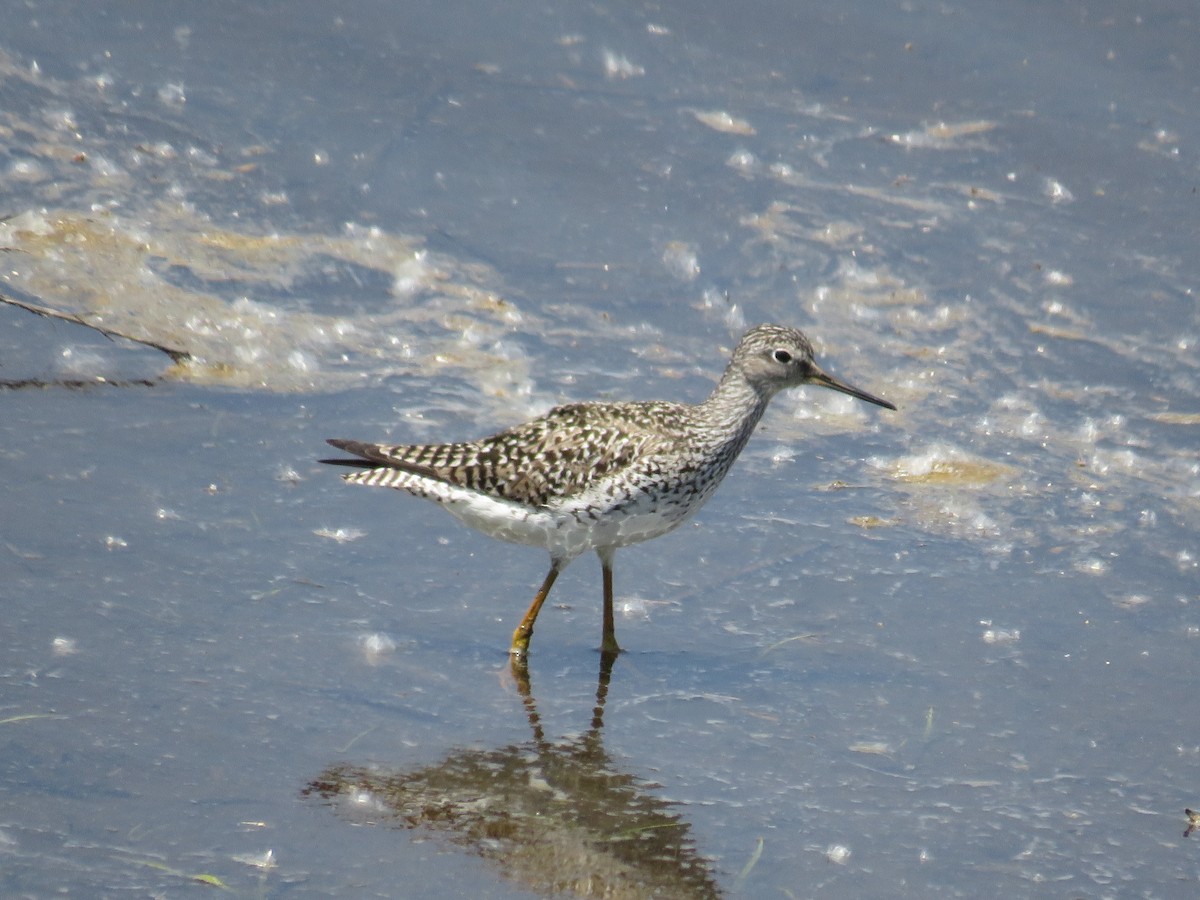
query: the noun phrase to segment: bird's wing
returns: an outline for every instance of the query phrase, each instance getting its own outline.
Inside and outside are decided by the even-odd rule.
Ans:
[[[554,408],[546,415],[474,442],[392,446],[337,440],[328,443],[362,458],[360,465],[396,468],[532,506],[543,507],[556,500],[562,500],[593,486],[598,478],[609,477],[672,445],[676,439],[662,429],[662,418],[670,414],[669,404],[576,404]]]

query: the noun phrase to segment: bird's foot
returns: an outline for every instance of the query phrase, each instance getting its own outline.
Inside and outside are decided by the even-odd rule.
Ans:
[[[609,658],[614,658],[622,652],[614,637],[606,635],[602,642],[600,650],[602,657]]]

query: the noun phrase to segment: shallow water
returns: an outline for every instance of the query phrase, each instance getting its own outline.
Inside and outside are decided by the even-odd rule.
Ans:
[[[181,4],[113,11],[34,1],[11,9],[0,48],[1,293],[134,338],[132,342],[0,304],[4,510],[0,534],[0,774],[9,802],[0,816],[0,894],[201,894],[217,879],[240,895],[516,896],[557,891],[832,897],[978,896],[981,874],[1000,895],[1193,897],[1200,868],[1183,809],[1199,805],[1194,663],[1200,634],[1200,487],[1195,238],[1197,20],[1186,5],[848,5],[835,12],[780,4],[411,11],[381,4]],[[808,330],[829,370],[898,404],[895,414],[812,388],[779,397],[717,498],[683,530],[618,554],[619,637],[627,652],[599,677],[599,570],[590,558],[564,572],[539,622],[526,685],[508,669],[506,641],[545,569],[540,552],[493,543],[410,497],[347,487],[317,463],[328,437],[417,441],[474,437],[571,398],[703,398],[745,323],[779,320]]]

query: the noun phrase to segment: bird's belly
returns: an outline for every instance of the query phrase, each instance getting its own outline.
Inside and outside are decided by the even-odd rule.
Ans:
[[[422,485],[424,496],[436,500],[464,524],[494,538],[545,549],[557,560],[570,560],[586,552],[603,547],[622,547],[648,540],[670,532],[693,516],[714,492],[721,479],[718,475],[669,484],[650,483],[645,490],[632,486],[617,491],[603,486],[546,507],[533,507],[440,483]]]
[[[449,498],[441,501],[447,510],[466,525],[489,536],[513,543],[541,547],[554,552],[555,536],[559,524],[556,517],[545,511],[531,508],[509,501],[476,495],[465,501]]]
[[[693,516],[712,494],[717,484],[705,482],[683,486],[671,491],[631,492],[617,498],[608,498],[603,502],[590,501],[585,497],[557,509],[556,513],[565,521],[562,530],[573,531],[572,540],[584,543],[578,552],[599,547],[624,547],[660,536],[673,530]]]

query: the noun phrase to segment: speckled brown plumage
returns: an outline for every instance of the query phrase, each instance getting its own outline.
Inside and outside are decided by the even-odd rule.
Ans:
[[[557,407],[543,416],[476,441],[444,444],[388,445],[339,440],[328,442],[358,458],[324,461],[362,469],[343,476],[348,482],[399,489],[441,503],[467,524],[494,537],[545,548],[551,555],[551,570],[513,638],[512,654],[524,657],[536,616],[559,571],[580,554],[593,549],[601,558],[605,585],[603,650],[618,653],[612,622],[612,559],[616,549],[666,533],[694,514],[710,497],[740,453],[774,394],[786,388],[812,382],[894,410],[891,404],[827,375],[814,363],[810,343],[800,331],[770,324],[751,328],[740,341],[717,387],[703,403],[692,405],[666,402],[578,403]]]
[[[681,425],[686,407],[668,403],[579,403],[554,408],[543,416],[477,441],[443,444],[381,446],[358,442],[332,440],[328,443],[392,471],[417,474],[533,507],[547,507],[554,499],[569,496],[651,454],[683,452],[688,435]],[[370,484],[388,487],[385,471]],[[364,474],[346,476],[348,481],[363,482]]]

